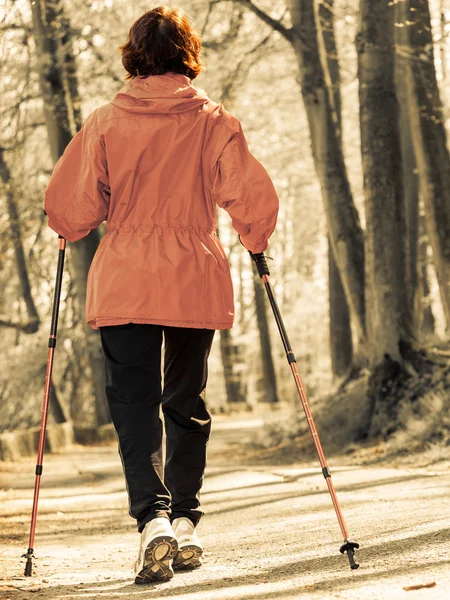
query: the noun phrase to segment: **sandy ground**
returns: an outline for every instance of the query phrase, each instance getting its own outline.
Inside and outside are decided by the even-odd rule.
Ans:
[[[177,573],[171,582],[156,585],[134,586],[132,570],[140,538],[130,517],[117,447],[76,448],[73,452],[45,457],[35,549],[35,575],[31,578],[23,577],[24,560],[20,557],[27,549],[35,459],[25,459],[18,463],[0,463],[0,596],[1,600],[26,598],[110,600],[124,598],[143,600],[148,598],[289,600],[294,598],[395,599],[450,599],[450,473],[447,462],[436,463],[432,468],[339,465],[335,460],[329,460],[334,481],[352,539],[360,543],[359,570],[351,571],[346,557],[339,554],[341,535],[324,480],[316,463],[288,466],[242,466],[222,457],[229,444],[238,439],[245,440],[259,424],[258,419],[237,420],[217,417],[210,448],[208,472],[202,496],[206,514],[198,529],[206,549],[204,567],[194,572]],[[403,586],[434,583],[434,587],[405,592]]]

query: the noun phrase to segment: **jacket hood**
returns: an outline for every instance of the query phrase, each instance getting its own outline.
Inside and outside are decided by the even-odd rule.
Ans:
[[[161,75],[138,76],[127,82],[113,97],[112,104],[129,112],[144,114],[178,113],[196,109],[210,101],[205,91],[192,85],[190,77],[178,73],[168,72]]]

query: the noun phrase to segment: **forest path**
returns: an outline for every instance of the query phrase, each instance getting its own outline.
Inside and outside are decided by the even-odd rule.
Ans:
[[[188,600],[242,599],[271,600],[350,598],[355,600],[408,598],[421,599],[450,598],[450,473],[448,467],[419,468],[339,467],[331,461],[333,478],[351,536],[362,545],[357,557],[362,566],[356,571],[351,571],[346,557],[339,554],[341,535],[324,480],[317,465],[245,467],[220,458],[227,445],[250,434],[259,424],[258,419],[240,420],[220,417],[210,444],[210,458],[202,499],[206,513],[198,529],[205,546],[204,566],[197,571],[177,573],[171,582],[155,585],[136,586],[133,582],[132,566],[137,555],[139,536],[130,517],[119,456],[115,445],[91,448],[77,448],[69,453],[45,456],[36,540],[35,577],[23,578],[23,554],[27,549],[33,482],[34,459],[25,459],[16,463],[0,463],[0,596],[1,600],[30,598],[32,591],[40,598],[58,600],[95,600],[168,598]],[[435,587],[405,592],[403,586],[436,582]]]

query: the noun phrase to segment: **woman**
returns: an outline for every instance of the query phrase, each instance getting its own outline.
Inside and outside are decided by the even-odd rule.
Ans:
[[[203,513],[199,498],[206,462],[206,448],[211,428],[211,417],[204,402],[208,371],[207,364],[215,330],[231,329],[234,321],[233,290],[228,260],[216,232],[216,204],[228,211],[242,244],[252,253],[263,253],[276,224],[280,200],[264,167],[250,153],[240,122],[191,82],[205,68],[200,60],[201,40],[181,10],[162,6],[147,12],[132,25],[126,43],[120,48],[127,81],[110,103],[98,107],[86,119],[55,166],[45,194],[45,207],[52,230],[74,243],[106,220],[106,232],[92,261],[87,280],[86,319],[91,328],[100,330],[106,373],[106,393],[112,420],[116,429],[129,499],[130,515],[136,520],[141,542],[136,568],[136,583],[171,579],[175,568],[193,568],[201,565],[202,546],[195,529]],[[158,413],[162,405],[167,436],[165,465],[162,460],[162,424]],[[161,344],[165,335],[164,391],[161,387]]]

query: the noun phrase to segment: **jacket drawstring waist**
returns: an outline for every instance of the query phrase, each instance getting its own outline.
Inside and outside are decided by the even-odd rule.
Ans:
[[[143,233],[162,233],[167,230],[181,232],[189,232],[201,234],[202,233],[207,234],[216,233],[215,227],[208,227],[192,225],[179,226],[167,225],[143,224],[136,225],[124,224],[115,225],[117,224],[106,223],[106,229],[108,234],[117,233],[123,233],[130,234],[142,232]]]

